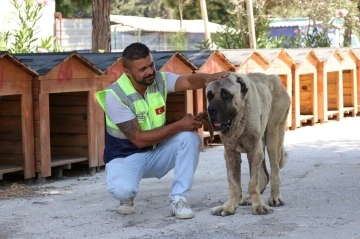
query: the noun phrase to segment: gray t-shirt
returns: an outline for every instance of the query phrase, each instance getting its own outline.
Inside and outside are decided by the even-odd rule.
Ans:
[[[129,121],[135,118],[136,117],[134,113],[120,102],[119,101],[114,94],[107,94],[106,96],[105,103],[106,111],[109,118],[114,124],[118,124],[124,122]],[[167,89],[168,93],[176,91],[175,90],[175,84],[179,76],[179,75],[173,73],[167,72],[165,72],[165,74],[167,85]]]

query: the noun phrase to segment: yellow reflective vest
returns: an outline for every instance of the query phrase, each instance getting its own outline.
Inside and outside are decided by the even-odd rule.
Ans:
[[[105,154],[104,159],[107,160],[105,155],[109,155],[109,158],[119,157],[120,156],[124,157],[137,151],[134,146],[112,121],[107,117],[105,103],[106,95],[110,93],[115,95],[120,102],[134,113],[142,130],[149,130],[164,126],[166,121],[166,108],[167,88],[165,74],[161,72],[156,71],[154,81],[152,85],[148,86],[144,96],[144,99],[135,89],[130,80],[125,73],[113,84],[103,90],[96,93],[97,100],[101,106],[105,113],[106,123],[106,138],[110,138],[114,137],[112,144],[116,143],[118,149],[108,149],[111,147],[105,143]]]

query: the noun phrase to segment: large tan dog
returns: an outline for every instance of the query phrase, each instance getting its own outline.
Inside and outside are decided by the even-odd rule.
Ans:
[[[210,123],[215,131],[219,131],[220,138],[225,148],[224,155],[226,163],[227,175],[229,186],[229,199],[225,204],[211,209],[211,214],[225,216],[234,214],[236,209],[240,205],[252,204],[252,214],[266,214],[273,210],[265,204],[260,194],[266,187],[268,180],[268,175],[265,162],[265,145],[269,156],[271,171],[271,193],[269,201],[269,206],[280,206],[284,205],[280,190],[280,180],[279,169],[283,167],[286,161],[286,155],[283,144],[287,117],[291,103],[290,98],[277,75],[268,75],[260,73],[242,74],[232,73],[227,77],[210,83],[206,88],[208,105],[207,110]],[[241,186],[241,153],[247,153],[250,169],[250,180],[248,188],[249,197],[243,197]]]

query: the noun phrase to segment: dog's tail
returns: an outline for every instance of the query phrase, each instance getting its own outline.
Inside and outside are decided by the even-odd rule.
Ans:
[[[280,169],[283,168],[286,162],[288,157],[288,153],[285,151],[284,146],[283,146],[281,150],[280,160],[279,163],[279,167]]]

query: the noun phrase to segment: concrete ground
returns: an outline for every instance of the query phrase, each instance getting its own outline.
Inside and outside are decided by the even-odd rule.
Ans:
[[[140,185],[140,191],[135,201],[137,213],[133,215],[121,216],[114,211],[119,204],[106,191],[104,171],[93,175],[71,176],[43,184],[30,186],[34,193],[29,197],[18,197],[0,200],[0,238],[32,239],[47,238],[151,238],[161,239],[170,238],[186,239],[191,238],[344,238],[360,238],[360,185],[360,118],[347,118],[338,122],[334,121],[320,125],[300,128],[286,133],[285,143],[289,154],[289,160],[281,172],[282,182],[282,194],[285,201],[285,206],[274,209],[273,213],[264,216],[252,215],[250,206],[239,207],[234,215],[226,217],[212,216],[209,208],[219,205],[227,200],[228,188],[222,146],[210,148],[201,153],[193,188],[189,195],[189,200],[196,215],[192,220],[178,220],[170,216],[170,211],[168,195],[172,181],[172,172],[160,180],[154,179],[144,179]],[[246,155],[242,155],[244,160],[243,166],[243,187],[246,192],[249,176]],[[263,193],[266,200],[269,196],[269,188]]]

